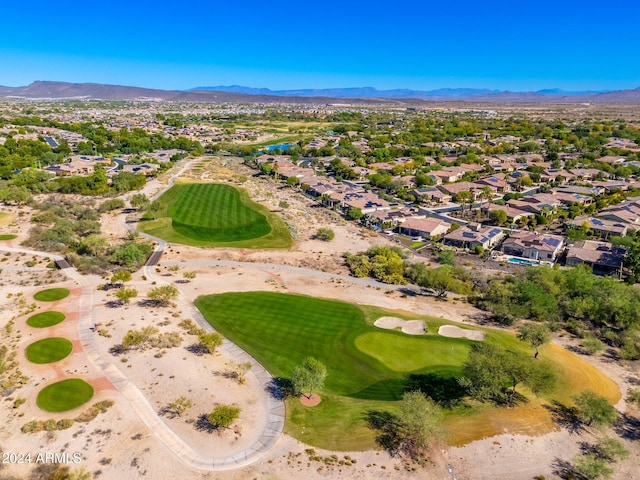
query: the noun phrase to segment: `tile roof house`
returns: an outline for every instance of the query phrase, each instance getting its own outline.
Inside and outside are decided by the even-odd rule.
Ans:
[[[504,236],[503,230],[497,227],[486,227],[466,225],[445,235],[443,241],[445,245],[453,246],[461,248],[473,248],[477,246],[481,246],[486,249],[490,248],[500,242]]]
[[[503,243],[501,249],[503,253],[510,255],[541,261],[545,261],[554,262],[557,257],[561,252],[564,246],[564,238],[558,235],[542,234],[535,232],[518,231],[511,234]]]
[[[595,234],[600,237],[607,238],[611,235],[620,236],[626,236],[628,229],[628,225],[610,220],[585,216],[580,216],[573,219],[567,219],[564,225],[568,228],[577,228],[582,226],[586,222],[589,228]]]
[[[567,249],[566,266],[573,266],[581,264],[585,264],[591,266],[594,274],[619,274],[622,268],[625,256],[624,249],[614,246],[608,242],[586,240],[582,241],[577,241]]]
[[[414,237],[418,236],[426,238],[430,238],[446,234],[451,225],[451,224],[435,218],[425,217],[427,218],[408,218],[398,226],[399,233]]]
[[[619,156],[605,156],[594,160],[597,162],[601,162],[611,164],[619,164],[623,163],[626,159],[625,157]]]
[[[485,213],[485,214],[489,214],[494,211],[501,210],[505,212],[507,216],[507,220],[512,223],[516,222],[522,218],[527,217],[534,215],[534,212],[529,211],[518,208],[514,206],[508,205],[502,205],[490,203],[489,204],[485,204],[481,207],[481,211]]]

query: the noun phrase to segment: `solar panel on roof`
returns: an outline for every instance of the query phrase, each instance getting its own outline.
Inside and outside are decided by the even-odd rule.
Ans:
[[[599,226],[603,226],[605,224],[600,220],[596,219],[592,219],[592,223]]]
[[[489,233],[489,236],[492,237],[501,233],[501,230],[497,228],[493,228]]]
[[[471,239],[475,238],[475,236],[473,232],[463,232],[463,237],[466,238],[471,238]]]
[[[545,240],[545,244],[546,243],[554,247],[557,247],[562,242],[558,239],[553,238],[549,238]]]

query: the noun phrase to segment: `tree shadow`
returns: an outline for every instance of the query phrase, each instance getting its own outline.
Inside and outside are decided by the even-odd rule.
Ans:
[[[208,418],[207,414],[202,414],[198,416],[197,422],[196,420],[195,425],[196,430],[203,432],[210,433],[219,432],[219,427],[211,423]]]
[[[129,350],[126,348],[121,344],[117,344],[113,346],[108,350],[113,356],[118,356],[127,352]]]
[[[377,444],[392,456],[398,456],[402,445],[402,441],[400,424],[397,416],[387,411],[369,410],[364,413],[364,419],[367,425],[370,429],[375,431],[376,435],[375,439]]]
[[[196,343],[185,347],[186,350],[198,356],[201,356],[210,354],[210,350],[207,347],[200,343]]]
[[[158,416],[165,416],[170,419],[172,419],[176,418],[180,416],[175,410],[170,407],[170,405],[167,405],[158,411]]]
[[[640,440],[640,418],[630,415],[626,413],[619,413],[617,422],[614,427],[617,434],[621,437],[625,439],[632,440]]]
[[[282,401],[295,396],[295,391],[292,380],[287,378],[281,377],[274,377],[269,383],[265,385],[265,391],[274,399]]]
[[[169,304],[165,302],[160,300],[152,299],[144,299],[139,301],[138,300],[137,304],[139,307],[150,308],[157,308],[165,306]]]
[[[426,374],[411,374],[407,376],[404,392],[415,391],[420,391],[426,396],[430,397],[432,400],[446,408],[450,408],[459,404],[462,398],[466,396],[467,392],[466,388],[460,385],[457,379],[452,377],[445,377],[430,373]]]
[[[108,308],[119,308],[123,306],[124,304],[125,303],[121,300],[110,300],[105,303],[105,306]]]
[[[571,434],[579,434],[585,431],[583,422],[579,419],[579,412],[577,408],[564,405],[556,401],[553,401],[552,405],[546,405],[544,406],[550,413],[554,422],[563,428],[566,428]]]
[[[556,457],[552,463],[553,473],[561,478],[565,479],[576,478],[578,473],[575,470],[573,465],[568,461]]]

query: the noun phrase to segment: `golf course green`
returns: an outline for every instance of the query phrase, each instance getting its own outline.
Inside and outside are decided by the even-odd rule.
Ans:
[[[39,392],[36,402],[39,408],[48,412],[62,412],[74,409],[89,401],[93,397],[94,391],[93,387],[83,380],[74,378],[60,381],[47,386]]]
[[[27,319],[26,323],[30,326],[36,328],[43,328],[50,327],[56,325],[60,323],[65,320],[65,316],[62,312],[54,311],[46,311],[33,315]]]
[[[56,362],[65,358],[72,352],[73,348],[72,343],[67,339],[59,337],[54,337],[52,338],[48,338],[37,341],[26,347],[25,354],[27,359],[33,363],[42,364]]]
[[[40,301],[46,302],[50,302],[60,300],[66,298],[70,293],[69,289],[63,288],[52,288],[38,292],[34,295],[34,299]]]
[[[177,183],[154,202],[139,224],[139,229],[144,232],[164,239],[171,242],[203,247],[226,246],[249,248],[289,248],[293,243],[287,227],[280,218],[265,207],[251,201],[247,192],[229,185],[206,183]]]
[[[265,292],[245,292],[201,296],[194,303],[211,325],[258,360],[275,377],[290,378],[294,368],[308,356],[314,357],[326,365],[328,373],[321,395],[323,401],[312,409],[302,406],[296,397],[287,401],[287,433],[309,444],[323,448],[342,450],[368,449],[375,445],[375,435],[366,425],[364,418],[366,412],[373,410],[395,411],[404,391],[417,388],[443,404],[461,399],[461,390],[457,382],[473,341],[463,338],[451,338],[432,333],[425,335],[408,335],[396,330],[383,330],[372,325],[377,318],[390,315],[407,320],[414,319],[424,320],[428,332],[437,332],[439,326],[455,323],[437,318],[299,295]],[[541,349],[541,356],[553,362],[563,386],[561,393],[538,399],[531,394],[527,422],[537,415],[535,426],[547,431],[554,428],[548,412],[541,402],[560,398],[564,401],[588,386],[613,399],[620,393],[613,382],[575,355],[558,357],[558,352],[548,346]],[[501,411],[499,407],[476,406],[470,401],[462,408],[454,407],[446,411],[447,422],[451,424],[449,441],[455,444],[499,433],[503,427],[515,432],[530,433],[527,426],[515,415],[494,418],[488,411]],[[485,341],[507,349],[531,354],[530,347],[507,332],[476,328],[486,333]],[[461,415],[470,420],[474,428],[468,429],[463,422],[457,422]]]

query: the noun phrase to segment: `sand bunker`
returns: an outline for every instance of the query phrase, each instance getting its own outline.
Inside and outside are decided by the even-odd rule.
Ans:
[[[485,333],[481,331],[471,330],[464,329],[456,326],[450,325],[444,325],[439,327],[438,334],[444,336],[454,338],[466,338],[471,340],[482,341],[485,339]]]
[[[426,334],[426,330],[424,322],[420,320],[412,320],[406,321],[396,317],[379,317],[374,323],[375,326],[380,328],[393,330],[400,327],[402,332],[411,335],[421,335]]]

